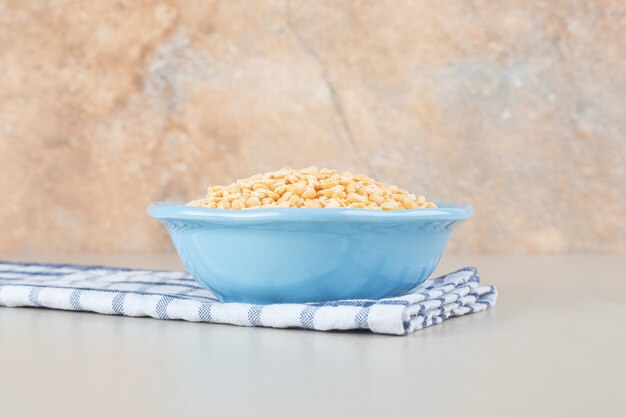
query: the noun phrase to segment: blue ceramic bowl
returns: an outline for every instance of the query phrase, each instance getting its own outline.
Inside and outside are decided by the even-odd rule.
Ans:
[[[391,211],[340,208],[336,209],[294,208],[257,209],[237,211],[186,206],[182,203],[158,203],[148,206],[148,213],[166,226],[180,257],[190,273],[196,280],[226,302],[266,303],[288,303],[315,302],[346,299],[377,299],[401,295],[425,280],[434,270],[443,253],[453,228],[474,213],[470,204],[437,203],[438,208]]]

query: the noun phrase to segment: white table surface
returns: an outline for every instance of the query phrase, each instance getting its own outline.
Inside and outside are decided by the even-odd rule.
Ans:
[[[0,308],[0,416],[253,416],[419,415],[424,416],[626,416],[626,257],[590,255],[552,256],[446,256],[438,269],[438,274],[468,265],[477,265],[483,282],[496,284],[500,292],[497,306],[486,312],[455,319],[403,338],[362,333],[326,333],[309,331],[249,328],[25,308]],[[158,255],[4,255],[0,259],[28,261],[92,263],[134,267],[177,269],[181,267],[174,254]]]

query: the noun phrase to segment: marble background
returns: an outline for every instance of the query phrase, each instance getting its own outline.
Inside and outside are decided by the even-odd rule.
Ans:
[[[571,252],[584,251],[626,253],[626,2],[619,0],[575,1],[279,1],[176,0],[158,1],[0,1],[0,251],[51,252],[164,251],[172,248],[164,229],[145,214],[145,205],[154,200],[186,200],[203,196],[205,187],[285,166],[301,167],[315,165],[366,173],[437,200],[472,201],[478,214],[458,230],[451,245],[455,252]]]

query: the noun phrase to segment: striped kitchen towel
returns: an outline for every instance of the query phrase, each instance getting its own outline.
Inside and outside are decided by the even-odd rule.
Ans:
[[[352,300],[299,304],[256,305],[237,303],[222,303],[208,290],[201,287],[188,273],[76,265],[0,262],[0,307],[37,307],[130,316],[148,316],[160,319],[177,319],[186,321],[283,328],[301,328],[325,331],[361,329],[384,334],[405,335],[454,317],[485,310],[495,304],[497,293],[495,286],[479,286],[479,277],[475,268],[466,268],[435,279],[430,279],[403,296],[378,300]]]

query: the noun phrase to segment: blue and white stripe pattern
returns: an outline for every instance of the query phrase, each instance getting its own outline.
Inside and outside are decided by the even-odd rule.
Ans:
[[[148,316],[160,319],[175,319],[187,321],[282,328],[302,328],[325,331],[361,329],[384,334],[405,335],[426,327],[440,323],[449,318],[485,310],[495,304],[497,293],[494,286],[479,286],[479,277],[475,268],[465,268],[441,277],[427,281],[404,296],[379,300],[353,300],[300,304],[255,305],[238,303],[222,303],[209,291],[201,287],[188,273],[93,266],[0,262],[0,307],[38,307],[130,316]]]

